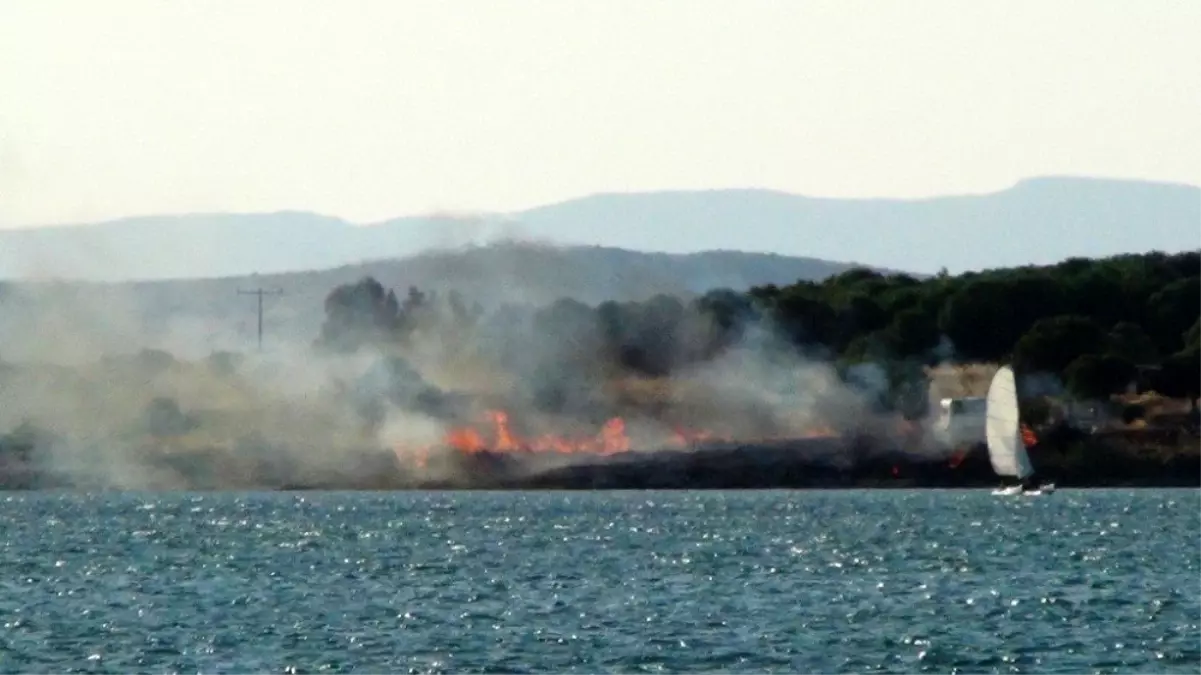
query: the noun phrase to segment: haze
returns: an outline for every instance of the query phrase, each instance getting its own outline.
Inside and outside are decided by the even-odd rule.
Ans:
[[[516,210],[597,192],[754,186],[828,197],[915,197],[999,190],[1025,177],[1056,174],[1118,177],[1201,184],[1200,3],[1190,2],[726,2],[359,2],[344,6],[318,1],[188,2],[10,0],[0,5],[0,228],[89,221],[154,213],[309,210],[364,223],[414,213]]]

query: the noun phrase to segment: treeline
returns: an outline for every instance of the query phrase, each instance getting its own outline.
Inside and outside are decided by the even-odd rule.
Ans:
[[[1171,397],[1196,397],[1201,386],[1201,253],[1123,255],[1104,259],[1070,259],[1053,266],[1012,268],[926,278],[856,269],[823,280],[754,288],[744,293],[722,288],[688,300],[659,295],[643,302],[607,302],[594,307],[566,298],[542,308],[511,306],[487,312],[453,292],[442,296],[412,288],[403,301],[372,278],[337,288],[325,299],[326,321],[317,344],[324,348],[351,352],[369,345],[405,345],[422,333],[444,343],[469,343],[544,373],[605,371],[661,376],[713,359],[748,338],[763,339],[776,348],[834,361],[850,371],[856,363],[885,364],[892,385],[911,376],[917,366],[946,362],[1013,362],[1020,372],[1056,375],[1076,397],[1097,398],[1121,391],[1133,380]]]

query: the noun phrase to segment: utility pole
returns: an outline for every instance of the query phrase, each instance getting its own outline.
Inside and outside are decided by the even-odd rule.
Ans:
[[[258,351],[261,352],[263,345],[263,299],[264,295],[282,295],[282,289],[277,288],[265,289],[261,287],[252,290],[248,290],[238,289],[238,295],[253,295],[257,297],[257,339]]]

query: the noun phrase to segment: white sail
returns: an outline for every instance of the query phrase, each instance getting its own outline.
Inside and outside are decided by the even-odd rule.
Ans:
[[[997,371],[992,381],[987,395],[986,434],[987,444],[992,467],[998,475],[1022,480],[1033,474],[1033,468],[1021,436],[1018,402],[1014,373],[1010,367],[1004,366]]]

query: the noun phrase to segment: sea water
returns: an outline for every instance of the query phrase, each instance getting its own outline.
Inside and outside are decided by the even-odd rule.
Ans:
[[[1198,672],[1201,662],[1201,490],[1061,490],[1053,495],[998,497],[987,491],[883,491],[138,494],[9,493],[0,497],[0,672]]]

